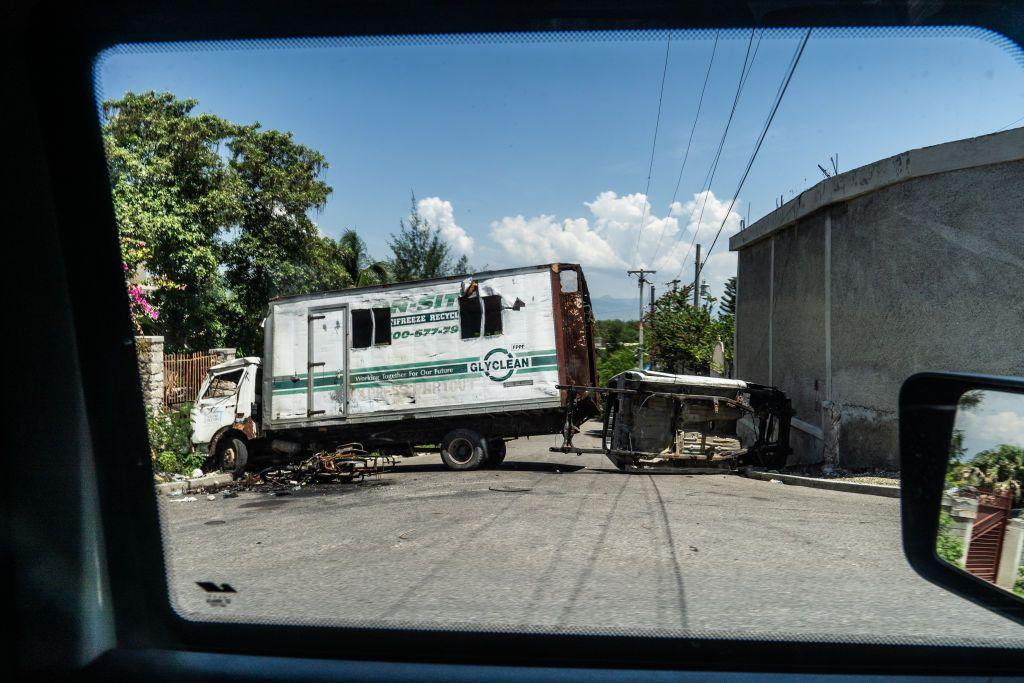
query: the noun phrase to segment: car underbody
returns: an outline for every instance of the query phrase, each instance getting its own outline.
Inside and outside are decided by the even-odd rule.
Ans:
[[[689,473],[734,471],[747,466],[782,467],[791,451],[789,444],[790,419],[793,413],[790,400],[777,388],[732,379],[632,370],[613,377],[606,387],[558,385],[567,395],[562,434],[563,444],[549,450],[567,453],[603,453],[622,471],[671,472],[685,471]],[[578,431],[575,410],[586,401],[591,402],[599,396],[603,409],[600,448],[580,448],[573,445],[572,438]]]

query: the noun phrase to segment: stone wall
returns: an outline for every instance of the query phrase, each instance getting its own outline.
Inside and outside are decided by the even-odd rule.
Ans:
[[[136,341],[136,346],[140,378],[144,401],[147,407],[153,410],[159,410],[163,407],[164,385],[164,336],[137,336]]]
[[[144,401],[147,407],[154,410],[161,410],[163,406],[165,381],[164,368],[164,336],[136,336],[136,346],[140,378]],[[215,348],[208,350],[208,354],[214,356],[214,365],[232,360],[236,357],[236,348]]]
[[[215,365],[231,360],[235,359],[236,355],[236,348],[213,348],[208,351],[209,354],[215,357],[214,364]]]

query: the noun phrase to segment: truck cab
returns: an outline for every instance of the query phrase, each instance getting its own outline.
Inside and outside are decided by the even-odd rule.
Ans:
[[[209,369],[190,414],[193,447],[198,450],[205,450],[218,468],[240,474],[244,469],[248,454],[246,444],[258,436],[261,401],[260,385],[262,377],[262,365],[260,357],[243,357],[215,365]]]

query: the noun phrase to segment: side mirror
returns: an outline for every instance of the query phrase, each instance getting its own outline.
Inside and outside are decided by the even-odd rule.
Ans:
[[[1024,625],[1024,414],[1024,379],[949,373],[924,373],[911,376],[902,386],[899,399],[902,539],[906,558],[916,572],[929,581]]]
[[[525,307],[525,303],[519,298],[517,298],[511,307],[511,310],[518,311]]]

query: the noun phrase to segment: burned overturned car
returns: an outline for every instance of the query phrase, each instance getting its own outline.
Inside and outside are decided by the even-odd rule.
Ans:
[[[549,450],[566,453],[604,453],[619,470],[650,472],[661,471],[718,472],[735,470],[747,466],[782,467],[791,451],[789,444],[790,419],[793,413],[790,400],[779,389],[734,379],[672,374],[652,371],[630,370],[613,377],[606,387],[559,385],[567,394],[562,445]],[[577,408],[593,401],[596,396],[603,399],[603,420],[600,432],[601,448],[578,448],[572,442],[579,422],[574,413]]]

